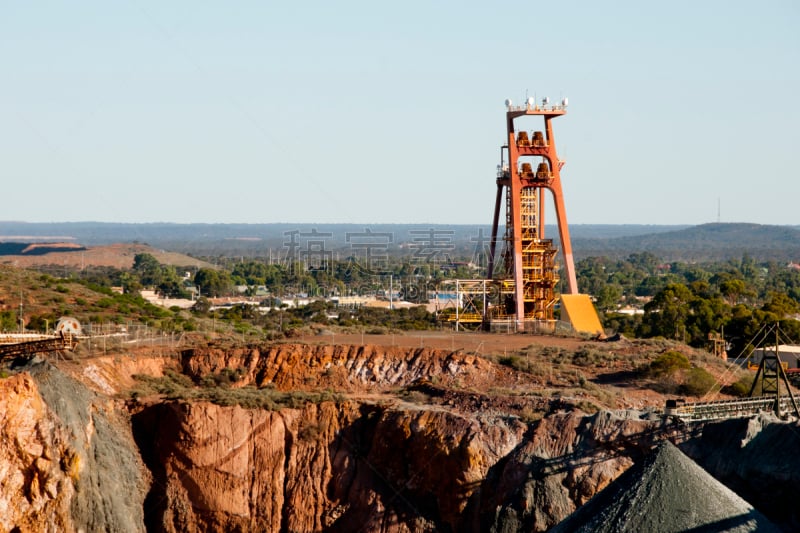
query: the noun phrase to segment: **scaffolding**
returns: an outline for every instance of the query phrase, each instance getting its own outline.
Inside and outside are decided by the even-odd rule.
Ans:
[[[485,326],[488,310],[492,284],[491,280],[482,279],[478,280],[469,280],[457,279],[448,281],[455,284],[456,300],[454,309],[446,311],[445,319],[454,325],[456,331],[480,329]]]

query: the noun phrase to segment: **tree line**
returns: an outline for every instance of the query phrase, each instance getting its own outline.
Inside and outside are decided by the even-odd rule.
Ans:
[[[662,263],[656,255],[645,252],[633,254],[623,260],[612,260],[600,257],[587,258],[578,262],[576,269],[581,290],[593,296],[606,328],[634,337],[662,337],[679,340],[698,347],[707,345],[710,333],[723,334],[729,345],[729,354],[734,356],[747,351],[750,342],[766,323],[780,323],[781,328],[789,337],[800,341],[800,323],[796,319],[800,310],[800,270],[790,265],[769,261],[759,263],[746,254],[741,259],[702,264],[684,263]],[[642,314],[627,315],[620,312],[625,305],[644,310]]]
[[[697,347],[707,345],[709,333],[723,333],[734,355],[741,353],[764,324],[778,322],[789,337],[800,340],[800,322],[794,319],[800,312],[800,271],[792,265],[770,261],[759,262],[745,253],[740,259],[708,263],[664,262],[651,252],[631,253],[627,258],[589,257],[577,262],[576,269],[580,291],[592,296],[606,329],[637,338],[660,337],[680,340]],[[304,263],[273,264],[257,259],[212,258],[219,268],[198,268],[187,278],[173,266],[160,264],[151,254],[136,255],[132,269],[89,269],[77,274],[89,282],[102,286],[122,286],[126,293],[137,294],[142,288],[152,287],[165,297],[187,298],[194,289],[202,296],[213,297],[233,294],[235,286],[244,286],[251,296],[260,287],[276,298],[301,292],[325,297],[353,292],[387,290],[392,276],[395,289],[419,287],[433,291],[447,278],[480,278],[483,273],[462,263],[457,266],[409,262],[390,258],[379,272],[361,268],[351,260],[333,261],[311,268]],[[296,313],[292,319],[307,321],[326,314],[315,308],[311,313]],[[637,308],[640,314],[623,314],[625,307]],[[363,322],[377,323],[376,317],[359,317]],[[398,322],[380,314],[388,322]],[[421,322],[417,318],[403,323]]]

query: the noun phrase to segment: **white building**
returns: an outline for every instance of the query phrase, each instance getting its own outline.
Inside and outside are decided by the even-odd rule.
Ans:
[[[800,346],[786,345],[778,345],[778,355],[782,363],[785,363],[790,368],[800,368]],[[751,364],[759,364],[761,361],[765,353],[771,354],[775,354],[775,346],[764,346],[754,350],[751,359]]]

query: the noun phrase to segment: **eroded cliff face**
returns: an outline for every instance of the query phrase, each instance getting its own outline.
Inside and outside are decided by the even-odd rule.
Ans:
[[[237,385],[274,386],[281,390],[302,390],[331,388],[344,392],[372,392],[410,384],[422,379],[435,379],[445,386],[456,386],[467,383],[474,388],[486,390],[492,387],[516,384],[518,376],[508,368],[493,363],[482,357],[457,351],[432,350],[424,348],[412,349],[371,345],[349,346],[282,344],[278,345],[232,348],[213,347],[185,350],[181,357],[183,372],[196,379],[228,368],[241,370],[243,374]]]
[[[156,479],[148,501],[149,527],[154,530],[197,531],[212,529],[251,531],[465,531],[504,530],[510,519],[522,529],[544,531],[626,469],[638,447],[647,447],[643,439],[587,461],[581,453],[591,446],[611,442],[622,430],[638,434],[655,425],[651,422],[621,420],[609,415],[587,417],[578,413],[556,414],[531,427],[514,417],[462,415],[438,409],[328,402],[275,412],[175,401],[149,407],[134,417],[135,433]]]
[[[150,407],[135,417],[136,434],[141,443],[153,442],[146,456],[154,471],[159,471],[150,500],[157,503],[152,512],[160,518],[149,525],[171,531],[218,529],[260,531],[318,531],[328,529],[351,530],[356,523],[366,531],[397,531],[391,524],[459,525],[471,492],[479,485],[489,467],[516,444],[522,431],[519,424],[496,426],[486,433],[478,423],[432,411],[401,412],[347,401],[339,403],[329,402],[273,412],[198,403],[172,402]],[[397,514],[413,511],[415,507],[425,507],[402,519]]]
[[[66,444],[67,436],[54,418],[39,394],[36,383],[29,374],[20,374],[0,381],[0,531],[10,531],[16,527],[23,531],[63,531],[71,529],[69,506],[74,493],[74,489],[71,476],[76,476],[80,468],[75,451]]]
[[[94,394],[81,384],[48,364],[31,365],[28,371],[0,381],[0,531],[140,531],[144,530],[143,501],[150,480],[131,435],[129,420],[120,403]]]

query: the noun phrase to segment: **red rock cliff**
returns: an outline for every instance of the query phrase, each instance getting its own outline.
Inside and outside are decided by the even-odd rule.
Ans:
[[[512,396],[510,400],[471,391],[515,386],[521,376],[484,358],[458,352],[389,347],[282,345],[228,349],[211,347],[184,351],[181,362],[184,373],[197,380],[235,368],[240,374],[235,386],[267,386],[285,390],[331,389],[350,393],[350,399],[271,411],[219,406],[204,402],[173,401],[150,406],[134,416],[134,428],[142,453],[156,480],[148,498],[148,525],[152,530],[188,531],[212,529],[262,531],[480,531],[511,528],[543,531],[559,521],[621,473],[659,437],[658,422],[618,418],[608,413],[588,416],[558,401]],[[396,394],[397,388],[432,379],[438,385],[424,389],[430,394],[456,394],[451,401],[413,403]],[[512,414],[525,405],[540,411],[542,420],[529,423]],[[509,412],[509,402],[518,404]]]

